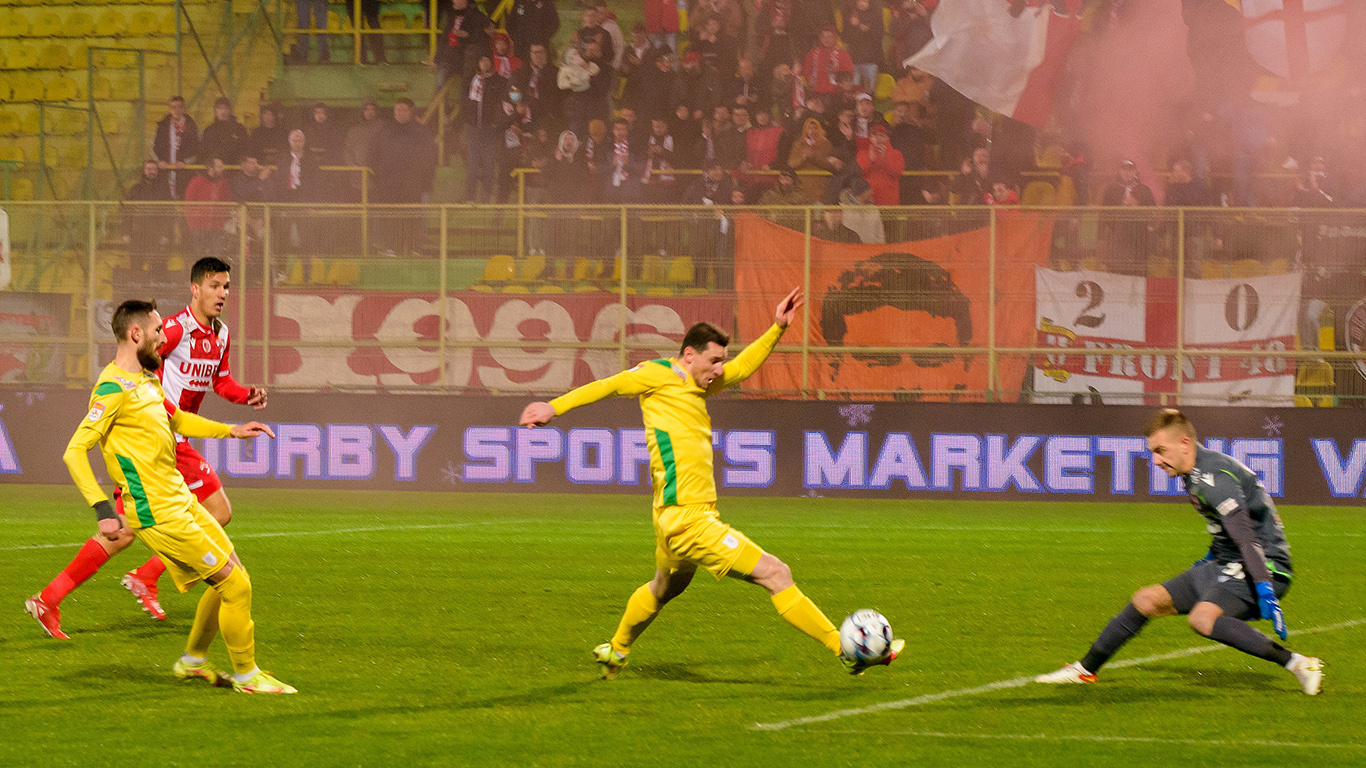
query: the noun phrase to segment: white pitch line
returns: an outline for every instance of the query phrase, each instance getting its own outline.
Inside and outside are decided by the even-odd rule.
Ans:
[[[769,723],[755,723],[750,730],[772,731],[781,730],[795,726],[831,721],[866,714],[904,709],[948,699],[987,693],[994,691],[1021,687],[1033,681],[1037,675],[1027,675],[998,681],[975,687],[947,691],[853,708],[838,710],[823,714]],[[1154,662],[1175,659],[1225,649],[1224,645],[1212,644],[1182,649],[1175,651],[1119,661],[1106,665],[1110,669],[1136,666]],[[1295,636],[1319,633],[1366,625],[1366,617],[1293,632]]]
[[[479,526],[510,526],[540,522],[536,520],[495,520],[461,523],[396,526],[383,526],[299,531],[234,533],[229,538],[236,539],[303,536],[372,532],[416,530],[457,529]],[[84,541],[65,543],[21,545],[0,547],[0,551],[13,551],[79,547]]]
[[[1111,742],[1125,742],[1211,746],[1309,748],[1366,750],[1366,744],[1328,743],[1307,743],[1264,740],[1178,739],[1153,737],[1091,735],[1077,734],[1054,735],[1042,734],[1000,734],[954,733],[927,731],[884,731],[862,730],[839,730],[826,732],[834,734],[858,735],[902,736],[955,739],[1054,741]]]

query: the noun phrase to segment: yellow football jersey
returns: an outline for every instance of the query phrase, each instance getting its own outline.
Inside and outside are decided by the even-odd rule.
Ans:
[[[705,398],[752,376],[775,347],[784,330],[776,324],[723,367],[723,376],[707,390],[702,389],[675,358],[652,360],[610,377],[579,387],[549,402],[557,414],[613,396],[639,396],[651,461],[654,507],[706,504],[718,500],[714,477],[712,431]]]
[[[111,362],[102,372],[90,398],[89,409],[69,443],[63,457],[78,488],[91,506],[107,498],[96,480],[87,455],[91,448],[99,444],[111,479],[122,489],[127,523],[134,528],[149,527],[185,512],[197,501],[176,466],[175,433],[191,437],[229,437],[231,427],[178,409],[168,401],[156,376],[145,371],[129,373]]]

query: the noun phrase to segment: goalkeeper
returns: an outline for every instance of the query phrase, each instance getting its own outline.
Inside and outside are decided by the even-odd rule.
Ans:
[[[1193,425],[1185,415],[1174,409],[1162,409],[1144,427],[1153,463],[1172,477],[1181,476],[1191,504],[1204,516],[1213,538],[1208,554],[1185,572],[1161,584],[1140,589],[1125,608],[1111,620],[1083,659],[1036,678],[1036,683],[1095,683],[1098,670],[1153,617],[1184,614],[1195,632],[1256,657],[1279,664],[1296,676],[1305,694],[1318,694],[1322,678],[1322,661],[1294,653],[1246,623],[1259,617],[1271,621],[1281,641],[1288,636],[1279,600],[1290,587],[1293,570],[1281,520],[1258,475],[1230,456],[1199,446]]]
[[[802,304],[801,289],[795,289],[778,305],[773,326],[732,360],[726,362],[728,337],[710,324],[699,323],[686,332],[678,358],[647,361],[625,372],[587,384],[549,402],[531,402],[520,417],[521,426],[537,427],[574,408],[614,396],[639,396],[651,461],[654,528],[657,540],[655,577],[632,594],[614,637],[592,651],[605,679],[612,679],[626,665],[631,646],[667,603],[687,589],[699,565],[719,580],[730,575],[758,585],[769,591],[776,610],[785,620],[839,655],[839,632],[818,607],[795,586],[789,566],[719,519],[713,467],[712,429],[705,399],[750,377],[770,354]],[[905,643],[895,639],[884,656],[869,661],[840,656],[847,669],[856,676],[869,666],[890,663]]]

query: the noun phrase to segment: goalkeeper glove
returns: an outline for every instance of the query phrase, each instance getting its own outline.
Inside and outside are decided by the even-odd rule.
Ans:
[[[1287,640],[1287,630],[1284,615],[1274,591],[1272,584],[1265,582],[1257,582],[1255,586],[1261,617],[1266,620],[1272,620],[1276,634],[1283,640]]]

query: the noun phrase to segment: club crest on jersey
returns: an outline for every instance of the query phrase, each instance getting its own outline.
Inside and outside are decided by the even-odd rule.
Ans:
[[[91,422],[96,422],[101,418],[105,411],[105,407],[103,403],[96,403],[89,412],[86,419]]]
[[[211,343],[209,339],[206,338],[201,341],[202,350],[206,353],[211,352],[212,347]]]

